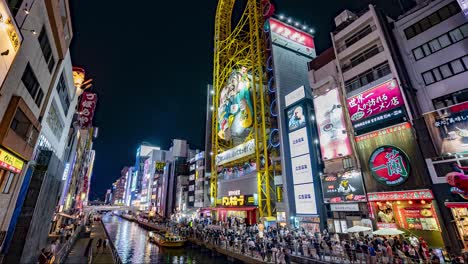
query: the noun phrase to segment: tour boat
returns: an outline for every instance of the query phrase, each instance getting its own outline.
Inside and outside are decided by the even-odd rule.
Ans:
[[[159,246],[166,247],[181,247],[185,245],[186,239],[177,235],[169,233],[162,234],[155,232],[149,232],[148,237],[149,241],[158,244]]]

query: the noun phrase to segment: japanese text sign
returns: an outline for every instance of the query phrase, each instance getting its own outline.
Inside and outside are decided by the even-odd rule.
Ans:
[[[87,128],[91,126],[97,101],[97,93],[85,92],[82,95],[79,110],[79,125],[83,128]]]
[[[23,167],[24,163],[23,161],[17,158],[7,151],[1,148],[0,149],[0,167],[14,172],[15,173],[20,173]]]
[[[401,184],[405,182],[408,178],[410,174],[410,163],[407,155],[400,149],[396,147],[392,146],[381,146],[375,150],[372,154],[370,158],[369,164],[372,176],[380,183],[389,186],[396,186]]]
[[[399,87],[396,80],[391,80],[366,91],[362,93],[347,99],[347,103],[351,120],[353,123],[370,117],[383,112],[402,106],[404,103],[402,95]]]

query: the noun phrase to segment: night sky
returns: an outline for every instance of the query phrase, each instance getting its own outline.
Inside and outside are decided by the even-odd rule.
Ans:
[[[119,177],[122,167],[133,165],[137,146],[142,142],[148,142],[165,149],[169,148],[171,139],[177,138],[186,139],[192,147],[202,149],[204,145],[204,134],[206,99],[206,85],[212,81],[213,40],[214,22],[217,0],[193,1],[141,1],[133,2],[111,1],[82,0],[70,1],[73,20],[74,37],[71,49],[73,64],[85,68],[88,77],[94,79],[94,90],[100,96],[94,123],[99,129],[99,136],[95,141],[96,158],[91,187],[91,199],[103,199],[105,191]],[[334,27],[334,17],[345,8],[354,11],[360,11],[370,3],[375,3],[393,15],[399,12],[397,0],[329,0],[325,1],[309,0],[276,0],[276,13],[289,16],[314,28],[316,32],[315,39],[318,54],[330,46],[330,32]]]

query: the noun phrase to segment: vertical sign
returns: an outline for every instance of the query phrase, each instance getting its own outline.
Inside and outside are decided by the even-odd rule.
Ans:
[[[97,101],[97,93],[85,92],[82,95],[79,110],[79,125],[83,128],[87,128],[91,126]]]

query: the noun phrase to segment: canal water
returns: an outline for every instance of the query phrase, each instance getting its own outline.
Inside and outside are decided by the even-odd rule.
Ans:
[[[197,247],[193,247],[189,244],[183,248],[177,249],[166,249],[148,241],[147,237],[148,231],[142,228],[136,223],[128,221],[117,216],[105,215],[102,219],[105,226],[118,252],[123,263],[164,263],[197,264],[234,263],[226,258],[208,250]]]

